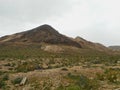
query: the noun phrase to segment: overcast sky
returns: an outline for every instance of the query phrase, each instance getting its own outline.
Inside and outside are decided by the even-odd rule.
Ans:
[[[107,46],[112,45],[120,45],[120,0],[0,0],[0,36],[4,36],[5,35],[23,31],[28,30],[41,25],[44,24],[48,24],[52,26],[56,29],[61,33],[69,36],[72,37],[80,36],[90,41],[97,42],[101,43]]]

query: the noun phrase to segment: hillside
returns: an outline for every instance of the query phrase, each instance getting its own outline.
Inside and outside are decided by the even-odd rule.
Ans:
[[[120,56],[119,54],[115,54],[113,51],[108,49],[108,48],[101,44],[88,41],[80,37],[72,38],[69,37],[61,34],[59,32],[49,25],[43,25],[36,28],[23,32],[21,32],[14,34],[6,36],[0,38],[0,90],[113,90],[117,89],[119,90],[120,86]]]
[[[93,49],[93,50],[109,52],[109,48],[108,48],[103,45],[98,43],[94,43],[86,40],[80,37],[79,36],[74,39],[75,38],[71,38],[67,36],[60,34],[59,32],[49,25],[45,25],[47,24],[40,26],[30,30],[18,33],[11,35],[5,36],[0,38],[0,42],[1,46],[3,44],[10,45],[8,44],[15,45],[17,44],[20,45],[18,44],[23,45],[34,44],[38,44],[40,45],[44,43],[46,44],[57,45],[64,45],[76,47],[80,48]]]
[[[74,39],[79,43],[80,43],[83,48],[91,49],[101,51],[105,51],[103,52],[107,51],[105,52],[110,51],[108,50],[110,49],[105,46],[99,43],[94,43],[90,41],[88,41],[78,36]]]

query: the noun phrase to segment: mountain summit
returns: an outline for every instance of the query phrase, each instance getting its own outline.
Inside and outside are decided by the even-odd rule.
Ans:
[[[63,35],[59,33],[59,32],[49,25],[45,24],[45,25],[40,26],[30,30],[23,32],[18,33],[11,35],[5,36],[1,38],[0,39],[0,43],[4,43],[8,42],[17,43],[15,42],[20,43],[18,42],[27,43],[42,43],[42,42],[50,44],[60,44],[74,46],[81,48],[81,45],[75,41],[66,36]]]

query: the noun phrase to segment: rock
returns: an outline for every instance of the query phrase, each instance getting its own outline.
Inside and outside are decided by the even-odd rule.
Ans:
[[[21,87],[23,84],[24,86],[27,80],[27,77],[24,77],[20,83]]]

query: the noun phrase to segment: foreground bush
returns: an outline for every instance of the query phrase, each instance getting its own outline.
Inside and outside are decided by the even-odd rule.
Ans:
[[[0,88],[4,88],[6,85],[6,83],[2,80],[0,80]]]
[[[102,81],[106,80],[111,83],[119,83],[120,81],[120,70],[118,69],[109,69],[105,70],[106,71],[102,74],[97,74],[97,79],[101,80]]]
[[[20,84],[21,80],[22,82],[23,77],[18,77],[11,81],[13,84]]]
[[[99,88],[99,84],[97,80],[92,80],[83,75],[73,75],[69,73],[68,76],[68,78],[74,81],[72,86],[71,84],[69,87],[70,88],[66,90],[96,90]],[[75,89],[73,89],[73,88],[74,88]]]

